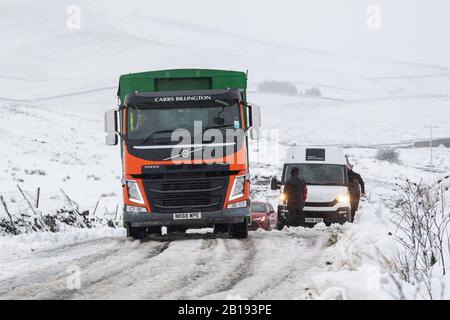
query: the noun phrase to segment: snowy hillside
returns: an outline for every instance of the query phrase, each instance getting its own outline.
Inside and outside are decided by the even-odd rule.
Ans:
[[[115,86],[118,76],[123,73],[145,70],[185,67],[195,67],[249,70],[250,81],[254,83],[267,79],[286,80],[296,83],[299,87],[319,86],[326,97],[345,99],[372,97],[442,95],[448,95],[449,69],[445,67],[419,65],[334,55],[302,48],[301,43],[284,46],[218,30],[211,27],[158,17],[144,1],[132,1],[126,4],[116,4],[109,1],[78,1],[81,12],[80,29],[71,30],[66,27],[67,9],[73,2],[66,0],[55,2],[50,5],[44,0],[31,1],[22,0],[14,1],[9,0],[1,2],[0,34],[3,40],[3,49],[1,53],[0,78],[1,98],[22,99],[39,98],[111,86]]]
[[[6,200],[12,213],[19,214],[28,210],[16,185],[27,191],[31,200],[41,190],[41,210],[54,211],[60,207],[61,189],[84,210],[96,211],[99,216],[114,217],[122,205],[120,156],[118,147],[104,147],[103,113],[116,105],[117,80],[120,74],[135,71],[192,67],[249,70],[249,100],[261,106],[264,128],[279,130],[279,156],[283,156],[287,144],[342,145],[366,181],[369,197],[364,200],[355,224],[326,228],[320,225],[313,229],[296,228],[286,231],[252,232],[248,241],[218,239],[211,235],[195,234],[171,241],[132,242],[126,239],[123,229],[73,230],[58,234],[42,233],[0,237],[0,298],[165,298],[328,299],[399,298],[389,271],[378,253],[394,259],[397,244],[390,234],[397,232],[390,215],[399,194],[395,183],[403,183],[407,178],[432,183],[450,174],[450,149],[441,147],[434,149],[434,169],[427,168],[429,153],[428,149],[400,148],[400,163],[393,164],[375,159],[376,148],[370,146],[428,139],[428,124],[435,125],[434,136],[450,138],[450,68],[336,55],[303,48],[301,44],[282,46],[198,24],[158,17],[140,1],[134,1],[132,6],[114,5],[107,1],[79,1],[82,17],[80,30],[68,30],[66,26],[68,0],[49,3],[44,0],[3,0],[0,4],[0,35],[3,41],[0,53],[0,112],[4,120],[0,129],[0,193]],[[256,85],[263,80],[291,81],[300,91],[319,86],[323,97],[294,96],[257,92]],[[256,153],[258,146],[253,144],[251,175],[280,175],[282,158]],[[84,272],[84,288],[77,292],[64,289],[67,267],[78,265]],[[259,195],[277,205],[276,194],[268,192]],[[407,298],[414,298],[414,288],[403,282]],[[145,281],[141,282],[129,274],[145,274]],[[0,206],[0,217],[7,217],[4,208]],[[183,264],[172,263],[182,255]]]

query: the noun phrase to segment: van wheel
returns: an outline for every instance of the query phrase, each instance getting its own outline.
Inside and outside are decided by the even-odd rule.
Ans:
[[[285,223],[281,221],[277,221],[276,228],[279,232],[280,231],[283,230],[283,229],[285,225]]]
[[[130,237],[136,240],[140,240],[145,238],[146,234],[146,232],[145,228],[137,227],[132,227],[131,224],[128,223],[126,226],[127,236],[129,239]]]
[[[232,238],[235,238],[244,239],[248,237],[248,219],[249,218],[245,217],[243,222],[234,224],[233,223],[230,227],[230,234]]]

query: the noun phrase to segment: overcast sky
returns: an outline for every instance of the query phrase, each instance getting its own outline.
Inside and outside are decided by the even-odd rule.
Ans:
[[[450,65],[450,0],[444,0],[308,0],[231,0],[223,1],[201,0],[167,0],[147,2],[146,13],[155,17],[188,21],[229,32],[242,33],[248,36],[273,42],[285,43],[339,53],[425,63]],[[380,9],[381,25],[379,30],[370,30],[366,25],[370,15],[366,12],[370,5],[377,5]]]

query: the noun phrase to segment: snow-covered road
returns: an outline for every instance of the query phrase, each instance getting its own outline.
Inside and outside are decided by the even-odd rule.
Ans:
[[[122,235],[101,237],[86,241],[80,241],[60,245],[26,254],[12,254],[2,265],[0,276],[0,299],[12,299],[43,298],[48,299],[70,299],[74,298],[91,299],[124,299],[143,298],[147,299],[184,298],[207,298],[286,299],[307,297],[316,293],[310,291],[310,274],[320,269],[327,269],[330,263],[321,258],[326,248],[332,244],[329,240],[332,233],[329,229],[307,229],[300,228],[290,231],[252,232],[247,240],[236,240],[207,233],[197,233],[180,236],[176,235],[141,242],[128,240]],[[73,277],[72,270],[80,270],[80,290],[71,289],[70,284]]]

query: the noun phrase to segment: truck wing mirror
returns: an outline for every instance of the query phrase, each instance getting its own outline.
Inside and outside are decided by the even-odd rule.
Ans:
[[[105,113],[104,119],[105,125],[106,138],[105,141],[106,145],[117,145],[118,143],[118,137],[117,114],[117,110],[115,109],[111,109]]]
[[[250,135],[251,139],[255,140],[259,140],[261,136],[261,118],[260,107],[255,105],[251,105],[253,106],[249,106],[250,116]]]
[[[272,177],[271,182],[271,190],[275,190],[280,189],[281,183],[282,182],[278,181],[276,177]]]

